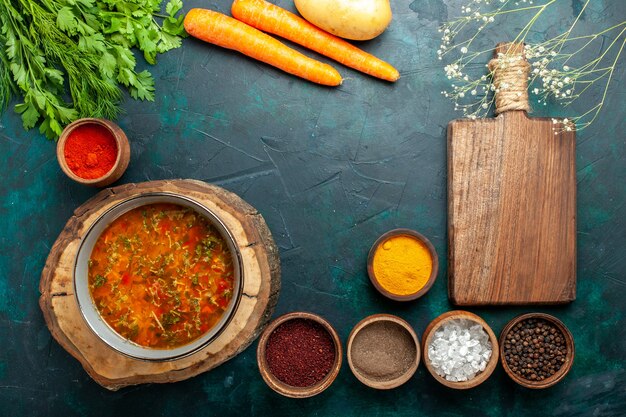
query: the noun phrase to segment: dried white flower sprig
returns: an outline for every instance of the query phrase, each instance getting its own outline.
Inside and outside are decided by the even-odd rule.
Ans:
[[[576,35],[574,29],[592,0],[586,0],[569,28],[559,35],[538,43],[529,42],[529,32],[536,36],[538,21],[548,10],[564,0],[473,0],[461,8],[462,16],[445,23],[441,26],[442,42],[437,52],[439,59],[449,62],[444,68],[447,78],[451,80],[451,89],[441,93],[454,102],[455,109],[463,112],[464,116],[474,119],[487,116],[494,106],[496,87],[491,83],[493,74],[484,64],[493,55],[493,47],[475,51],[473,47],[482,33],[500,19],[515,14],[528,17],[526,24],[512,42],[525,43],[525,55],[531,66],[528,85],[539,106],[553,100],[567,106],[584,95],[592,85],[603,82],[604,88],[599,102],[589,101],[589,108],[579,115],[565,119],[553,120],[564,130],[583,129],[595,121],[603,106],[618,61],[626,43],[626,21],[604,29],[597,33],[586,35]],[[597,47],[602,40],[606,43],[598,57],[580,63],[583,50]],[[514,57],[500,56],[501,65],[507,65],[507,59],[520,59]],[[498,89],[507,89],[507,84],[501,84]]]

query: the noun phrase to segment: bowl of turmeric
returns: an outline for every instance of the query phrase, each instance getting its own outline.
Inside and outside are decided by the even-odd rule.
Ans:
[[[71,179],[81,184],[98,187],[104,187],[118,180],[124,173],[129,163],[130,157],[130,147],[128,139],[120,127],[108,120],[95,118],[81,118],[66,126],[59,138],[57,145],[57,158],[62,171]]]
[[[426,294],[435,282],[438,272],[438,257],[434,247],[427,238],[414,230],[401,228],[392,230],[380,236],[371,247],[368,257],[367,268],[370,280],[374,287],[385,297],[398,301],[409,301],[417,299]]]

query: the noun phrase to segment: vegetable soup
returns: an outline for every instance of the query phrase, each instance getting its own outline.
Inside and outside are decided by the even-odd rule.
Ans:
[[[203,335],[218,323],[233,297],[234,273],[232,257],[226,242],[216,228],[203,216],[192,209],[178,205],[158,203],[139,207],[124,214],[110,224],[98,238],[90,257],[88,279],[91,296],[102,318],[121,336],[139,345],[159,349],[173,348],[189,343]]]

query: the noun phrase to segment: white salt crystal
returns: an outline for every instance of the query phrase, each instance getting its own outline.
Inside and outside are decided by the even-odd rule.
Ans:
[[[481,325],[466,319],[456,319],[448,322],[442,326],[436,331],[428,348],[429,359],[434,370],[441,376],[450,381],[460,382],[472,379],[480,372],[484,371],[492,354],[492,347],[488,335]]]

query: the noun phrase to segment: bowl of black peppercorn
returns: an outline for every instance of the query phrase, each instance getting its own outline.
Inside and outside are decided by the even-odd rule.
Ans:
[[[524,387],[532,389],[541,389],[551,387],[563,379],[569,371],[573,363],[575,353],[573,336],[564,324],[555,317],[544,313],[528,313],[515,318],[506,325],[500,336],[500,356],[502,365],[507,375],[514,381]]]

